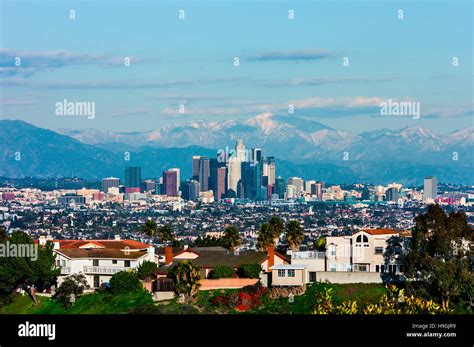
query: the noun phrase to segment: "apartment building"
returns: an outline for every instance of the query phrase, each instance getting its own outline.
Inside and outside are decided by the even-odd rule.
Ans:
[[[135,269],[144,261],[155,261],[154,247],[134,240],[121,240],[118,237],[114,240],[49,240],[44,237],[40,237],[39,244],[41,245],[49,241],[53,242],[56,256],[56,264],[60,269],[60,275],[58,278],[58,285],[60,285],[65,276],[78,273],[84,274],[91,288],[98,288],[104,283],[109,281],[113,274],[122,271],[126,271]]]

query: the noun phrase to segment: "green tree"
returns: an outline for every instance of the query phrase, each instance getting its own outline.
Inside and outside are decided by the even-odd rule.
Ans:
[[[260,278],[260,274],[263,270],[262,266],[259,264],[253,263],[250,263],[246,264],[241,264],[238,270],[238,273],[239,277],[244,278]]]
[[[158,268],[156,263],[149,261],[143,261],[137,268],[136,273],[139,279],[144,280],[149,280],[151,279]]]
[[[317,251],[324,252],[326,249],[326,238],[324,237],[320,237],[316,242],[315,240],[314,246]]]
[[[471,279],[470,277],[468,259],[470,251],[468,245],[468,241],[472,233],[470,229],[464,212],[454,212],[448,215],[437,205],[430,205],[426,213],[418,215],[415,219],[415,225],[412,230],[412,235],[410,249],[405,257],[406,273],[409,288],[415,292],[440,298],[443,309],[448,309],[450,300],[460,295]]]
[[[279,217],[277,216],[272,216],[269,221],[268,223],[269,225],[269,229],[271,234],[275,240],[274,244],[283,232],[285,227],[284,221]]]
[[[163,226],[161,226],[158,230],[158,235],[161,241],[164,242],[172,242],[174,239],[174,232],[172,226],[168,224],[167,224]]]
[[[199,266],[195,265],[190,261],[186,260],[180,262],[174,267],[169,271],[169,275],[174,281],[175,289],[178,294],[183,294],[189,297],[194,295],[197,291],[200,285],[199,282],[201,278],[200,274],[200,270]]]
[[[241,241],[239,229],[236,226],[232,225],[225,228],[223,238],[222,236],[223,243],[227,249],[231,250],[232,251],[233,249],[241,244]]]
[[[233,268],[229,266],[223,265],[219,266],[217,266],[211,271],[210,276],[212,279],[227,278],[231,278],[234,276],[235,272]]]
[[[152,219],[147,219],[147,220],[141,227],[142,232],[146,234],[150,239],[150,244],[157,231],[157,226],[156,222]]]
[[[285,230],[285,236],[289,247],[294,251],[298,250],[300,243],[303,241],[304,237],[304,233],[303,229],[298,221],[292,220],[287,223]]]
[[[55,259],[55,255],[53,252],[53,245],[50,241],[43,246],[34,245],[33,239],[24,232],[17,230],[10,235],[7,240],[11,246],[15,244],[18,249],[23,248],[29,248],[31,253],[23,256],[0,257],[0,300],[7,298],[17,289],[21,288],[27,291],[37,304],[36,291],[41,291],[55,284],[59,271],[54,265]]]
[[[110,288],[111,292],[115,295],[122,294],[128,294],[137,292],[143,290],[143,286],[138,277],[134,272],[124,271],[120,271],[112,276],[110,280]]]
[[[61,303],[67,307],[72,305],[76,297],[82,294],[84,290],[91,289],[84,274],[79,273],[67,276],[66,276],[54,295],[53,298]]]
[[[268,223],[264,223],[260,225],[258,233],[257,241],[257,245],[260,250],[267,250],[269,246],[270,247],[275,245],[274,237],[270,229],[270,227]]]

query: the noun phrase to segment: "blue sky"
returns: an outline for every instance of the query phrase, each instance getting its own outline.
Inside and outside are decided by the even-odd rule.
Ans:
[[[473,67],[472,44],[472,1],[466,1],[221,1],[5,1],[1,0],[0,113],[2,118],[19,119],[47,128],[93,128],[115,131],[151,130],[167,124],[199,119],[211,120],[244,119],[265,112],[285,114],[290,103],[296,106],[294,116],[313,119],[335,128],[358,132],[382,128],[397,128],[414,124],[442,133],[473,126],[472,75]],[[421,118],[416,120],[408,116],[380,116],[380,103],[387,99],[417,101],[421,106]],[[96,116],[93,120],[80,116],[56,116],[55,103],[64,100],[96,102]],[[15,57],[22,57],[22,67],[15,67]],[[131,57],[131,66],[124,66],[123,57]],[[295,10],[295,19],[288,19],[288,10]],[[233,67],[234,57],[239,57],[241,66]],[[452,57],[459,58],[459,66],[453,68]],[[76,20],[69,19],[69,10],[75,10]],[[180,9],[185,10],[185,20],[178,19]],[[178,113],[180,103],[185,105],[185,114]],[[349,57],[349,66],[343,66],[343,57]],[[400,8],[405,18],[397,19]]]

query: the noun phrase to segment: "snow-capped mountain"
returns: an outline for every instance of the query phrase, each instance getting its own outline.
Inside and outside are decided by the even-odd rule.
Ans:
[[[195,146],[218,149],[233,145],[237,139],[243,139],[247,146],[263,148],[267,155],[274,155],[286,160],[311,162],[324,160],[341,161],[345,158],[352,160],[371,160],[408,161],[424,163],[452,163],[453,153],[457,153],[460,159],[473,161],[474,128],[463,129],[443,136],[421,127],[408,126],[398,130],[383,129],[359,134],[331,128],[316,121],[289,116],[274,115],[270,113],[263,113],[252,118],[242,121],[229,120],[220,122],[214,121],[195,121],[165,126],[152,131],[126,133],[102,132],[94,129],[82,130],[59,129],[59,132],[87,144],[99,144],[106,149],[108,144],[119,143],[134,147],[149,146],[169,148]]]

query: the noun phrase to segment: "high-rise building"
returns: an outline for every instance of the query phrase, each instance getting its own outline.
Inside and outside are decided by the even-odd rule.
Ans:
[[[244,193],[244,197],[249,199],[253,199],[264,200],[266,196],[263,196],[260,188],[262,187],[262,166],[261,162],[243,162],[242,165],[242,178],[241,180],[243,185]]]
[[[125,187],[128,188],[140,188],[141,178],[141,167],[125,167]]]
[[[317,183],[316,182],[315,180],[310,180],[305,182],[305,193],[310,194],[312,194],[312,190],[313,186]]]
[[[164,192],[162,192],[168,196],[179,196],[180,173],[180,170],[176,168],[172,168],[162,173],[164,174],[163,175],[163,184]]]
[[[400,196],[399,191],[396,187],[391,187],[387,189],[385,195],[386,193],[386,200],[389,201],[398,201],[398,200]]]
[[[141,182],[141,191],[145,192],[150,191],[154,191],[155,189],[156,184],[155,181],[151,180],[145,180]]]
[[[432,202],[437,197],[438,193],[437,189],[438,183],[437,177],[429,176],[424,178],[424,182],[423,201],[428,202]]]
[[[213,192],[216,201],[225,197],[226,192],[227,188],[227,172],[226,163],[216,158],[210,158],[210,172],[209,187]]]
[[[200,157],[199,164],[199,171],[198,180],[200,184],[200,191],[203,192],[210,190],[210,161],[208,157]]]
[[[109,188],[118,187],[120,186],[120,179],[118,178],[110,177],[108,178],[103,178],[102,181],[102,191],[106,193],[107,193]]]
[[[296,177],[292,177],[288,179],[287,184],[290,185],[294,186],[295,191],[295,195],[297,195],[304,191],[304,181],[302,178]]]
[[[199,197],[200,189],[200,185],[198,181],[194,180],[190,179],[192,180],[187,180],[184,182],[183,189],[183,198],[187,200],[191,200],[194,201],[198,199]]]
[[[236,152],[235,156],[229,157],[227,167],[228,165],[227,176],[227,186],[231,196],[235,195],[238,196],[237,191],[238,182],[241,178],[241,163],[246,161],[246,157],[245,146],[242,140],[238,140],[235,147],[235,152]]]
[[[262,160],[262,149],[258,148],[253,148],[252,151],[252,156],[251,161],[257,162],[261,162]]]
[[[262,160],[262,174],[264,178],[263,182],[263,186],[272,185],[276,184],[275,183],[276,174],[275,159],[274,157],[263,157]]]
[[[289,184],[287,185],[286,186],[285,199],[294,199],[296,196],[296,187],[293,185]]]
[[[192,179],[197,181],[199,178],[199,172],[200,156],[193,156],[192,159]]]
[[[283,178],[279,176],[275,180],[275,189],[274,187],[275,192],[273,193],[278,194],[278,195],[280,199],[283,199],[285,195],[285,183]]]

